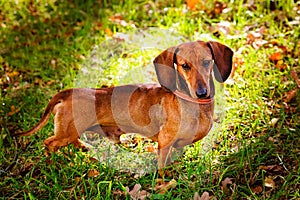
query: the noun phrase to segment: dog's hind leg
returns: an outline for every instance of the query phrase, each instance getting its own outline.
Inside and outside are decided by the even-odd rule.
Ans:
[[[70,144],[74,144],[75,147],[82,147],[81,142],[80,144],[79,138],[80,134],[86,129],[86,127],[82,127],[78,125],[75,125],[75,123],[72,117],[70,117],[72,113],[66,112],[61,111],[63,112],[58,111],[55,115],[54,122],[54,136],[50,137],[44,141],[44,144],[48,147],[50,151],[57,151],[59,147],[61,147],[66,146]]]

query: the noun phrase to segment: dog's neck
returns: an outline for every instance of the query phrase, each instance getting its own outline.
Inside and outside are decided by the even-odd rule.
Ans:
[[[178,97],[181,99],[185,100],[190,102],[199,104],[204,105],[212,103],[214,100],[213,96],[212,98],[204,99],[197,99],[193,98],[190,96],[186,94],[179,91],[180,90],[175,90],[173,93]]]

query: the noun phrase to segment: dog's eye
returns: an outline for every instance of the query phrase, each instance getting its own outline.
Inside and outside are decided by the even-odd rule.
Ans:
[[[182,68],[186,71],[189,71],[190,70],[190,66],[189,65],[185,63],[186,64],[182,64]]]
[[[202,66],[205,67],[206,67],[210,66],[211,62],[211,60],[203,60]]]

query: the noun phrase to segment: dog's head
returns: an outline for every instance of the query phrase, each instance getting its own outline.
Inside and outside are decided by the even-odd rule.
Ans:
[[[212,71],[214,71],[215,78],[219,82],[224,82],[229,76],[231,72],[233,51],[228,47],[220,43],[211,41],[207,42],[199,41],[193,42],[183,43],[177,46],[168,48],[155,58],[153,62],[155,66],[156,73],[159,81],[162,86],[172,91],[178,90],[185,93],[193,98],[200,99],[212,97],[214,96],[214,87],[212,77]]]

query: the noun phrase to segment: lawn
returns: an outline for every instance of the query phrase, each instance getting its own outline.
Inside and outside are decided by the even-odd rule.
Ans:
[[[145,199],[190,199],[300,199],[300,116],[300,66],[299,62],[300,46],[300,2],[290,0],[284,1],[232,1],[196,0],[152,1],[140,0],[118,1],[114,0],[96,1],[61,1],[49,0],[31,1],[27,0],[11,1],[0,0],[0,74],[1,98],[0,123],[1,127],[0,146],[0,199]],[[91,156],[91,153],[79,150],[70,145],[55,153],[48,154],[42,141],[54,133],[52,119],[46,127],[32,136],[17,138],[10,137],[12,133],[29,129],[39,120],[50,98],[60,90],[75,87],[95,87],[156,81],[151,61],[165,48],[185,41],[216,40],[231,47],[235,51],[232,76],[220,88],[217,103],[217,111],[216,115],[219,119],[209,137],[184,149],[174,163],[166,168],[167,176],[162,180],[155,170],[146,171],[131,166],[137,162],[134,157],[144,159],[153,155],[155,144],[142,138],[129,136],[124,138],[125,143],[116,154],[125,168],[110,163],[109,155],[100,161]]]

